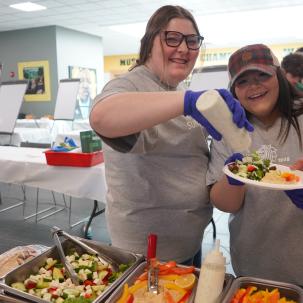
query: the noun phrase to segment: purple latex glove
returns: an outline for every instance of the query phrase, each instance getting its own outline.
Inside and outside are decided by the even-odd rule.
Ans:
[[[289,190],[285,191],[286,194],[297,207],[303,209],[303,189],[297,189],[295,190]]]
[[[196,92],[188,90],[185,94],[184,99],[184,114],[185,116],[189,115],[193,118],[203,126],[205,127],[208,132],[215,140],[220,141],[222,138],[222,136],[209,122],[198,110],[196,107],[196,103],[201,94],[203,94],[205,91]],[[225,89],[217,89],[217,90],[226,103],[233,115],[233,122],[240,128],[245,127],[246,130],[251,132],[253,131],[253,127],[246,118],[245,112],[239,101],[235,99],[229,91]]]
[[[241,160],[243,159],[243,155],[240,153],[235,153],[231,156],[225,161],[225,165],[226,165],[230,163],[235,162],[237,160]],[[240,186],[244,185],[244,183],[235,179],[231,178],[233,177],[227,176],[226,176],[230,185],[235,185]]]

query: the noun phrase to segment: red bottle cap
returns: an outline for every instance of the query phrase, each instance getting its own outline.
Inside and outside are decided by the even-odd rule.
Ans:
[[[148,239],[147,256],[147,260],[149,260],[156,257],[157,241],[157,235],[155,234],[149,234]]]

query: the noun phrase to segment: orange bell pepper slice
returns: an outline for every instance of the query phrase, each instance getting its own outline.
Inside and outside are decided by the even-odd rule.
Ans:
[[[280,297],[280,293],[278,289],[276,288],[271,291],[267,289],[263,290],[257,290],[257,287],[251,286],[244,289],[245,288],[238,289],[238,290],[234,296],[230,303],[295,303],[295,301],[286,299],[285,297],[281,298]]]
[[[169,289],[175,290],[179,292],[182,296],[184,296],[186,292],[186,290],[173,283],[166,283],[165,285],[164,283],[164,288]]]
[[[164,291],[164,296],[166,303],[176,303],[173,298],[169,291]]]
[[[141,281],[147,280],[148,276],[148,273],[146,271],[142,273],[137,279],[138,282],[138,280]]]
[[[285,179],[288,182],[294,182],[292,181],[298,182],[300,178],[296,175],[293,173],[287,172],[283,172],[281,175],[281,177]]]
[[[181,275],[171,274],[169,275],[160,275],[160,279],[163,280],[168,280],[173,281],[179,278],[180,276]]]
[[[118,303],[126,303],[127,298],[129,294],[129,288],[127,283],[125,283],[123,288],[123,292],[120,298],[117,302]]]
[[[167,262],[163,264],[159,264],[159,266],[158,267],[160,272],[168,269],[173,268],[177,266],[177,263],[174,261],[171,261]]]
[[[127,298],[125,303],[133,303],[134,299],[134,297],[132,293],[130,293]]]
[[[147,280],[143,281],[141,281],[137,283],[136,283],[128,289],[129,293],[130,293],[134,294],[138,289],[143,288],[147,288]]]
[[[169,269],[169,272],[170,270],[172,274],[173,273],[179,275],[187,274],[192,273],[195,271],[195,267],[193,266],[189,266],[191,267],[177,267]]]
[[[186,303],[188,299],[189,299],[192,292],[192,290],[190,290],[186,292],[177,303]]]
[[[192,273],[195,271],[195,267],[194,266],[186,267],[182,267],[174,266],[175,262],[173,261],[169,261],[171,262],[166,263],[166,265],[161,265],[161,270],[159,270],[159,276],[178,275],[182,275]],[[144,271],[136,280],[143,281],[147,280],[147,271]]]

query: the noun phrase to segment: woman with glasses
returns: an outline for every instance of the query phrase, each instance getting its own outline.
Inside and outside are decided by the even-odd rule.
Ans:
[[[216,207],[231,214],[229,225],[230,233],[230,249],[233,268],[236,274],[240,276],[251,276],[303,285],[302,257],[303,245],[303,189],[289,190],[272,190],[245,185],[239,181],[223,175],[222,170],[223,165],[244,157],[240,154],[235,154],[222,142],[213,142],[211,150],[212,159],[210,163],[206,183],[212,186],[210,194],[211,200]],[[262,159],[270,159],[272,163],[290,166],[298,159],[302,157],[303,108],[302,103],[297,101],[290,85],[276,58],[269,48],[262,44],[244,46],[231,55],[228,65],[231,92],[239,100],[246,111],[247,117],[254,127],[252,135],[252,145],[249,152],[257,151]]]
[[[110,81],[96,99],[90,117],[91,127],[103,138],[106,176],[108,188],[106,214],[108,228],[113,245],[128,250],[146,254],[147,237],[150,232],[158,235],[157,256],[160,260],[174,260],[200,266],[202,236],[205,228],[212,218],[212,207],[209,201],[209,194],[205,184],[205,178],[209,157],[206,132],[202,125],[216,138],[220,140],[220,134],[201,116],[194,105],[202,92],[185,92],[181,82],[186,79],[194,67],[203,39],[199,32],[197,25],[191,13],[182,7],[167,5],[158,9],[149,20],[141,44],[139,59],[129,73]],[[219,90],[232,109],[237,125],[247,127],[243,110],[226,90]]]

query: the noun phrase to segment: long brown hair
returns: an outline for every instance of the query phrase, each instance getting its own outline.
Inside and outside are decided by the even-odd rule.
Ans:
[[[200,35],[196,22],[192,14],[187,10],[180,6],[166,5],[161,7],[152,15],[147,24],[145,33],[141,40],[141,44],[140,48],[139,57],[134,66],[133,66],[128,70],[131,70],[136,67],[145,64],[148,59],[152,49],[154,40],[157,34],[163,29],[167,26],[171,19],[176,18],[180,18],[187,19],[191,21],[198,35]]]
[[[289,133],[291,126],[294,127],[298,137],[301,149],[303,148],[302,143],[302,136],[298,120],[298,116],[303,115],[303,101],[295,103],[296,99],[296,92],[288,81],[284,73],[279,66],[276,73],[279,85],[279,92],[278,99],[276,105],[280,113],[282,118],[281,127],[278,136],[283,144],[285,142]],[[232,86],[231,91],[235,98],[237,98],[235,91],[235,85]],[[246,115],[249,120],[251,115],[247,110]]]

